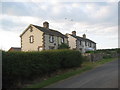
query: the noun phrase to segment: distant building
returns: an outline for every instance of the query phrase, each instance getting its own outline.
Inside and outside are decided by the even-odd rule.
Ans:
[[[7,51],[21,51],[21,48],[17,47],[12,47]]]
[[[96,50],[96,43],[93,41],[85,37],[87,36],[84,34],[83,33],[83,37],[77,36],[76,35],[76,31],[72,31],[72,34],[66,34],[68,38],[69,45],[70,49],[78,50],[82,52],[83,53],[87,51],[92,51]]]
[[[21,51],[38,51],[45,50],[54,49],[58,49],[59,45],[62,45],[60,44],[64,43],[68,44],[68,39],[66,35],[64,35],[58,31],[57,30],[49,29],[49,24],[48,22],[44,22],[43,25],[43,27],[31,24],[30,24],[20,36],[21,40]]]

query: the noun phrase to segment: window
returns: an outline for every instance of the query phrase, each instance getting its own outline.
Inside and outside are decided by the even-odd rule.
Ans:
[[[49,46],[49,49],[54,49],[54,46]]]
[[[90,43],[90,48],[91,46],[91,41]]]
[[[82,42],[80,39],[80,44],[81,46]]]
[[[30,43],[33,43],[34,42],[34,38],[32,34],[29,38],[30,38]]]
[[[59,37],[57,37],[57,42],[59,45]]]
[[[90,46],[90,43],[88,41],[88,46]]]
[[[87,41],[85,41],[85,46],[87,46]]]
[[[61,43],[64,43],[64,38],[62,38]]]
[[[80,48],[80,51],[82,51],[82,48]]]
[[[54,41],[54,36],[50,35],[49,40],[50,43],[53,43]]]

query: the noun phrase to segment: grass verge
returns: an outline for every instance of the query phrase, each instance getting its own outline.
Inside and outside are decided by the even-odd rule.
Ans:
[[[63,74],[57,75],[53,77],[50,77],[50,78],[39,83],[33,84],[24,88],[24,89],[25,90],[25,88],[42,88],[49,85],[59,81],[62,80],[66,79],[67,78],[75,75],[80,74],[84,72],[92,69],[96,67],[106,63],[109,62],[114,61],[112,60],[117,60],[117,58],[111,58],[107,59],[104,59],[99,61],[93,62],[95,63],[89,62],[85,62],[82,64],[82,68],[79,68],[75,70],[67,72]]]

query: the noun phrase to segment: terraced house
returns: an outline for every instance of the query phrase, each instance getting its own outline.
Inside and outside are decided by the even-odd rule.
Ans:
[[[57,49],[59,45],[62,45],[60,44],[64,43],[68,44],[68,39],[66,35],[64,35],[58,31],[57,30],[49,29],[49,24],[48,22],[44,22],[43,25],[43,27],[35,25],[30,24],[20,36],[21,38],[21,51],[37,51],[46,50],[53,49]]]
[[[66,34],[68,38],[69,45],[70,49],[78,50],[82,52],[83,53],[87,51],[92,51],[96,50],[96,43],[93,41],[85,37],[87,36],[84,34],[83,33],[83,37],[78,36],[76,35],[76,31],[72,31],[72,34]]]
[[[58,31],[57,30],[49,29],[49,24],[48,22],[44,22],[43,25],[43,27],[31,24],[26,28],[24,32],[20,35],[21,39],[21,51],[39,51],[53,49],[58,49],[59,45],[62,45],[60,44],[65,43],[69,45],[70,49],[77,50],[81,51],[83,53],[89,50],[96,50],[96,43],[93,41],[85,37],[87,36],[84,33],[83,37],[77,36],[76,35],[76,31],[72,31],[72,34],[67,34],[65,35]]]

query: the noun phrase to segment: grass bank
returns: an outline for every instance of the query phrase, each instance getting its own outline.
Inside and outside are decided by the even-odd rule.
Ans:
[[[43,81],[39,83],[33,84],[24,88],[24,89],[25,90],[25,88],[42,88],[49,85],[59,81],[62,80],[63,80],[72,76],[83,73],[84,72],[92,69],[96,67],[106,63],[109,62],[116,60],[118,59],[116,58],[108,58],[110,59],[105,59],[95,62],[91,63],[93,62],[85,62],[83,63],[81,68],[78,68],[74,70],[68,72],[62,73],[64,74],[57,75],[53,77],[48,78],[48,79]]]

